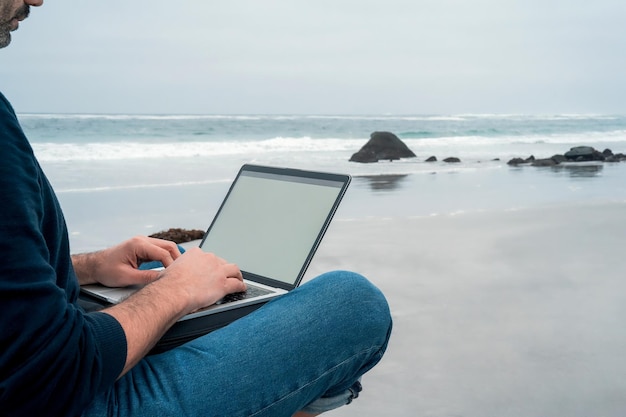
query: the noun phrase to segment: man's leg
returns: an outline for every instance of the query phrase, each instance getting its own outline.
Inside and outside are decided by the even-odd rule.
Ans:
[[[155,416],[255,416],[290,417],[300,409],[312,415],[349,402],[358,395],[358,379],[381,359],[386,347],[391,329],[391,320],[388,306],[381,292],[359,275],[347,272],[333,272],[317,278],[228,326],[165,353],[148,357],[117,382],[109,392],[96,399],[85,415]]]

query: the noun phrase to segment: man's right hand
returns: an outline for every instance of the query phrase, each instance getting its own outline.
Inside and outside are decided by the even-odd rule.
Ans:
[[[188,250],[163,271],[159,280],[165,281],[170,285],[174,285],[177,290],[185,291],[189,305],[187,313],[213,304],[228,294],[236,292],[245,291],[246,287],[242,274],[238,266],[223,259],[211,253],[206,253],[197,247]]]

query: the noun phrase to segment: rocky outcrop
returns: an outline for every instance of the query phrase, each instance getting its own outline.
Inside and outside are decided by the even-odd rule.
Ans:
[[[351,156],[350,161],[364,163],[371,163],[386,160],[392,161],[404,158],[412,158],[417,156],[396,135],[390,132],[382,131],[375,131],[370,136],[370,140],[357,152]],[[547,158],[537,158],[533,155],[526,158],[515,157],[508,161],[507,164],[512,166],[525,165],[529,165],[537,167],[547,167],[556,166],[563,163],[588,162],[619,162],[626,161],[626,156],[622,153],[614,154],[609,148],[601,152],[590,146],[577,146],[562,154],[557,154]],[[460,163],[461,159],[457,157],[448,157],[442,160],[444,163]],[[437,157],[433,155],[423,161],[431,163],[439,161]]]
[[[614,154],[609,148],[601,152],[589,146],[580,146],[572,148],[564,154],[556,154],[549,158],[537,159],[532,155],[525,159],[517,157],[510,160],[506,164],[514,166],[528,164],[532,166],[542,167],[559,165],[563,163],[592,162],[619,162],[626,161],[626,156],[622,153]]]
[[[371,163],[383,160],[387,160],[391,161],[406,158],[417,157],[393,132],[374,132],[370,135],[370,139],[359,151],[352,155],[350,162]]]

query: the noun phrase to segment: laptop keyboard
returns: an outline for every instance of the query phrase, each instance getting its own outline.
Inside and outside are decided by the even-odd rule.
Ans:
[[[273,291],[247,284],[247,287],[246,291],[233,293],[227,295],[217,302],[215,304],[224,304],[249,298],[253,298],[259,296],[272,293]]]

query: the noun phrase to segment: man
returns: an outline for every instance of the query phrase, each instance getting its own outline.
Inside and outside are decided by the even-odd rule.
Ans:
[[[0,165],[0,254],[0,414],[4,416],[112,416],[269,416],[314,415],[348,403],[360,392],[359,378],[379,361],[385,351],[391,329],[389,309],[383,295],[361,276],[347,272],[335,272],[319,277],[226,327],[159,355],[145,355],[175,321],[193,310],[214,303],[226,294],[246,289],[238,266],[195,248],[181,255],[174,243],[139,236],[102,252],[70,256],[68,236],[62,212],[52,189],[40,167],[8,101],[0,93],[0,137],[2,161]],[[148,283],[143,289],[122,303],[99,312],[87,313],[76,304],[80,284],[96,282],[111,286]],[[0,0],[0,47],[10,44],[11,34],[28,15],[31,6],[41,6],[44,0]],[[140,263],[147,260],[160,260],[166,267],[163,272],[137,270]]]

